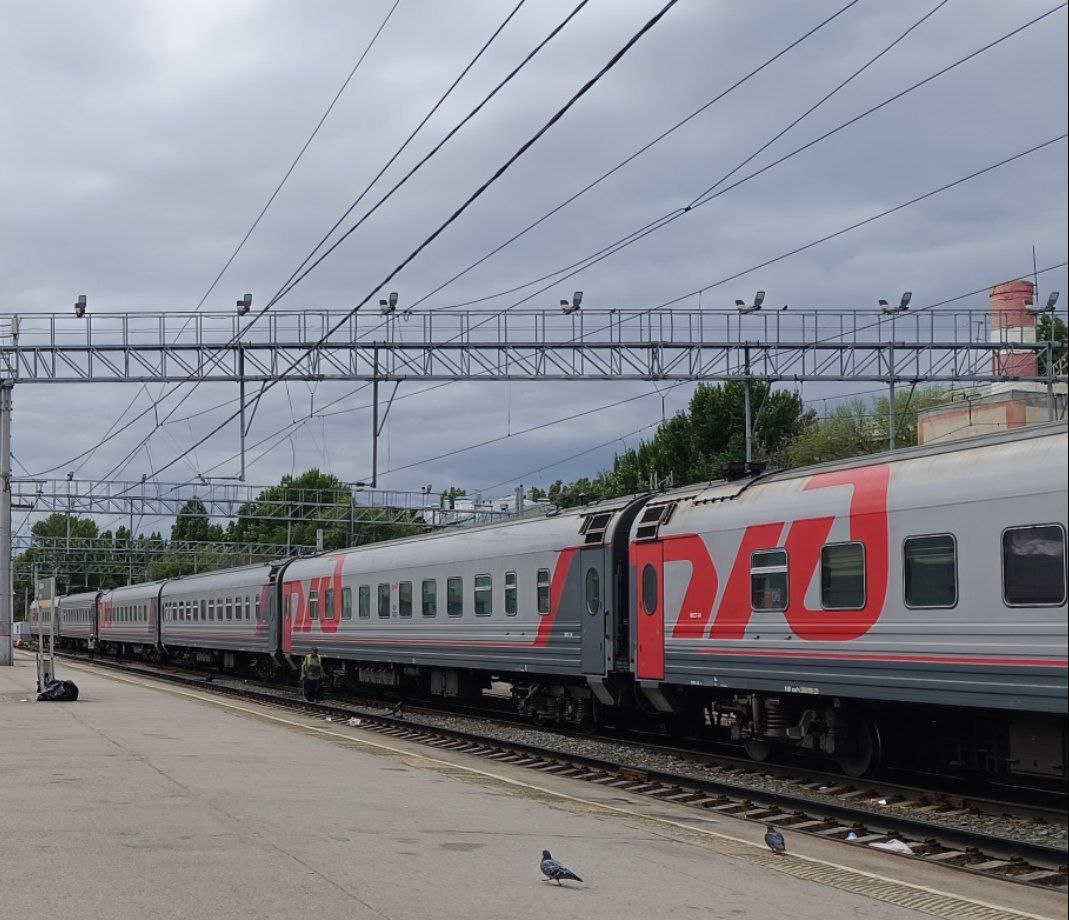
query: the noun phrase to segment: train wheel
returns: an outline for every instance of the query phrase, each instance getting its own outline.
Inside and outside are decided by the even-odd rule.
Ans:
[[[750,738],[744,741],[744,748],[748,756],[755,762],[762,763],[768,760],[772,754],[774,749],[773,743],[768,741]]]
[[[870,775],[878,769],[882,759],[882,740],[878,725],[866,719],[860,719],[857,725],[857,746],[852,752],[840,754],[837,758],[840,767],[846,775],[857,778]]]

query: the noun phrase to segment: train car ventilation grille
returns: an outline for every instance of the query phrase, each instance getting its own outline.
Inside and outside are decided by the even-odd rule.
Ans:
[[[584,535],[584,545],[600,545],[603,541],[609,523],[613,516],[613,512],[603,512],[586,516],[579,532]]]
[[[645,508],[636,531],[636,541],[644,541],[656,539],[659,533],[660,527],[670,519],[676,506],[675,502]]]

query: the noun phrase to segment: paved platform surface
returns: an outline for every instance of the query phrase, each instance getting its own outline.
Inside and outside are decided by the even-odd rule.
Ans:
[[[659,918],[916,919],[924,914],[776,870],[744,850],[712,850],[681,830],[628,816],[628,801],[598,787],[595,792],[622,804],[618,815],[530,789],[451,768],[434,753],[391,751],[335,737],[285,716],[274,720],[247,710],[61,666],[81,686],[82,700],[72,704],[22,702],[35,682],[32,660],[21,656],[0,677],[0,916],[61,920],[177,918],[347,918],[506,920],[513,918],[652,920]],[[541,881],[536,864],[544,846],[584,877],[584,885],[562,888]]]

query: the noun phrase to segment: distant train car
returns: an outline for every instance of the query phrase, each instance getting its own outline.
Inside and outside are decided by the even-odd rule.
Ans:
[[[1000,761],[1015,772],[1065,776],[1067,439],[1062,425],[767,475],[753,480],[666,493],[650,501],[632,531],[633,626],[636,679],[651,704],[668,713],[697,715],[709,703],[731,718],[753,756],[762,759],[776,746],[803,745],[837,756],[847,772],[865,773],[878,761],[884,734],[900,729],[914,744],[934,717],[939,744],[955,748],[954,760]]]
[[[15,647],[21,647],[29,644],[32,640],[31,628],[27,620],[13,622],[12,639]]]
[[[158,627],[159,595],[163,582],[150,582],[141,584],[116,588],[102,593],[97,602],[97,635],[103,651],[124,655],[143,655],[150,659],[158,658]]]
[[[58,634],[60,647],[72,650],[85,648],[88,638],[96,633],[96,620],[97,600],[101,592],[93,591],[59,597],[57,601],[58,609]]]
[[[32,640],[39,643],[51,634],[53,641],[57,639],[57,628],[56,619],[53,615],[53,607],[52,602],[33,600],[28,613],[28,621],[30,633]]]
[[[229,670],[249,664],[258,673],[266,677],[274,673],[278,665],[276,654],[279,646],[278,611],[273,589],[277,575],[286,563],[255,565],[219,571],[167,581],[160,592],[161,611],[160,640],[163,651],[170,657],[191,663],[216,664]]]
[[[628,669],[626,637],[614,625],[626,621],[627,535],[642,500],[624,499],[544,517],[410,538],[297,560],[286,568],[282,582],[282,649],[287,654],[303,656],[315,645],[327,661],[338,662],[352,683],[418,689],[435,695],[456,696],[478,691],[492,675],[510,681],[521,709],[540,718],[582,723],[595,719],[597,706],[613,702],[606,684]]]

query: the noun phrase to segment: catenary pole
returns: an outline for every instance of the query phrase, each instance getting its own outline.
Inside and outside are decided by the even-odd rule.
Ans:
[[[12,639],[13,601],[12,564],[12,508],[11,453],[12,382],[0,379],[0,667],[13,664]]]

